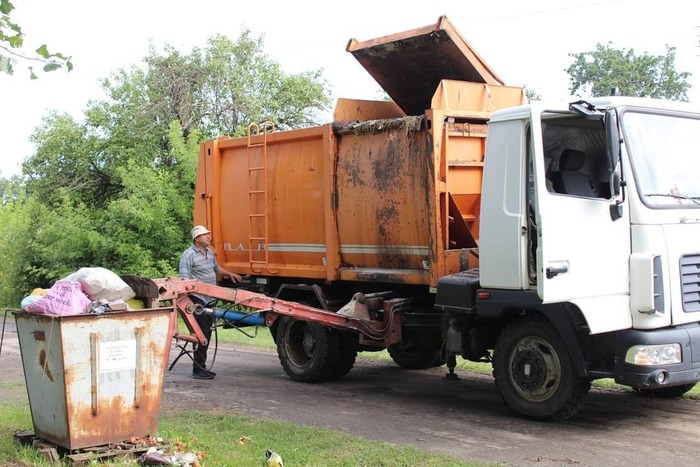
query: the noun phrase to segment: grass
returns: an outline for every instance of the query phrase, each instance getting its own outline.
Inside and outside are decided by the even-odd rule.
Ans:
[[[264,465],[264,454],[267,449],[273,450],[282,456],[286,465],[305,466],[379,466],[392,467],[421,465],[426,466],[479,466],[484,464],[465,462],[451,456],[421,451],[411,446],[398,446],[387,443],[367,440],[336,431],[303,427],[283,422],[257,419],[221,412],[202,413],[193,411],[167,412],[159,419],[158,433],[152,435],[161,437],[172,447],[166,454],[176,449],[183,453],[197,453],[201,466],[244,466]],[[48,466],[53,465],[34,448],[21,446],[13,442],[13,433],[19,429],[29,429],[32,425],[28,407],[0,403],[0,463],[4,465],[27,466]],[[91,465],[136,465],[124,459],[115,459],[110,461],[95,462]]]
[[[14,442],[13,436],[16,431],[26,430],[31,428],[32,424],[30,412],[28,405],[21,405],[4,403],[0,403],[0,464],[5,465],[51,465],[37,450],[30,447],[20,446]]]
[[[229,329],[217,328],[216,335],[220,343],[251,346],[259,348],[275,349],[276,345],[271,335],[269,328],[265,327],[248,327],[239,329]],[[212,334],[212,345],[214,342],[215,336]]]

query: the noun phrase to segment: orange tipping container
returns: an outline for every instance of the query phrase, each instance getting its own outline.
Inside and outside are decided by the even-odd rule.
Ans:
[[[240,274],[316,279],[327,281],[343,280],[436,286],[439,277],[476,266],[477,256],[471,253],[478,245],[478,226],[486,124],[491,111],[523,102],[522,88],[442,80],[433,99],[433,107],[423,115],[350,122],[338,122],[305,129],[277,132],[267,125],[242,138],[223,138],[201,143],[195,201],[195,222],[211,228],[219,263]]]
[[[422,57],[426,56],[426,37],[439,36],[433,59],[445,48],[451,57],[460,49],[464,55],[452,69],[467,70],[436,81],[434,68],[425,67],[412,75],[412,83],[387,72],[392,67],[368,70],[397,102],[339,99],[334,114],[334,122],[317,127],[277,132],[271,123],[249,126],[246,138],[222,138],[202,143],[196,184],[194,222],[211,228],[219,263],[240,274],[315,280],[436,286],[439,277],[476,266],[483,157],[485,150],[487,121],[493,111],[525,102],[522,88],[505,86],[442,16],[436,25],[361,43],[352,40],[348,46],[355,56],[381,57],[392,48],[392,41],[402,45],[406,62],[411,51]],[[397,81],[410,88],[420,81],[423,94],[410,97]],[[369,68],[384,61],[359,60]],[[423,92],[430,85],[430,95]]]

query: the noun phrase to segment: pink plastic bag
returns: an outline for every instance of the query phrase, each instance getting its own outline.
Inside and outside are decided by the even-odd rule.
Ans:
[[[43,314],[53,316],[67,316],[81,314],[86,312],[91,301],[83,292],[79,282],[67,280],[58,280],[54,284],[43,297],[26,305],[26,311],[34,313]]]

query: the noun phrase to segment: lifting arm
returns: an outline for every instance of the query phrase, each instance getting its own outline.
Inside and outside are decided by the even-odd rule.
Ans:
[[[338,313],[320,309],[294,302],[279,299],[255,292],[206,284],[195,280],[171,277],[152,280],[158,286],[158,301],[171,301],[190,331],[189,335],[178,333],[176,323],[171,330],[172,337],[194,343],[205,343],[206,341],[201,329],[195,319],[195,314],[202,312],[201,307],[197,305],[189,298],[189,294],[204,295],[220,301],[238,305],[257,310],[263,315],[267,326],[271,326],[279,316],[284,315],[300,320],[317,322],[321,325],[342,330],[359,332],[371,339],[385,342],[387,345],[401,341],[401,325],[400,314],[409,304],[408,299],[390,299],[386,300],[379,296],[356,294],[351,302]],[[384,312],[382,321],[370,320],[368,310],[381,307]]]

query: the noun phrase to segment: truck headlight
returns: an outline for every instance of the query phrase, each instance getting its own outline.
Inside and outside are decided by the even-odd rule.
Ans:
[[[637,345],[629,348],[625,357],[625,362],[637,365],[664,365],[681,363],[682,359],[681,346],[677,343],[673,344],[649,345]]]

